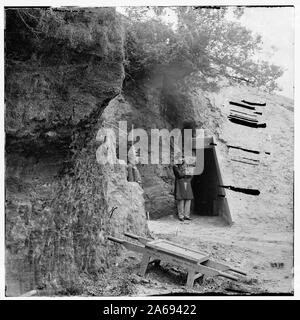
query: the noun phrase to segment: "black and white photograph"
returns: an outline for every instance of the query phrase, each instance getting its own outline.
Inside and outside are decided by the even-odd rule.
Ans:
[[[68,5],[14,6],[3,6],[4,60],[3,138],[4,222],[3,266],[5,273],[4,294],[6,298],[38,298],[151,297],[220,296],[224,297],[295,296],[294,221],[294,135],[295,9],[294,5],[233,5],[227,4],[204,5],[199,1],[191,5],[168,4],[150,5],[145,1],[144,5],[92,6],[84,2],[79,6]]]

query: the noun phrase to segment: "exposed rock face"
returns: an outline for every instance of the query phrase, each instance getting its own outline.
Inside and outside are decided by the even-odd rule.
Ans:
[[[11,55],[20,53],[21,49],[12,47],[14,38],[8,34],[24,27],[18,24],[8,12],[7,25],[6,115],[6,294],[10,296],[18,295],[35,288],[51,287],[58,290],[74,291],[81,272],[95,275],[109,267],[118,251],[118,247],[105,240],[108,234],[118,235],[124,231],[132,231],[138,234],[145,234],[147,230],[142,190],[138,184],[126,182],[126,167],[103,167],[96,162],[96,151],[100,144],[96,142],[96,135],[99,128],[97,121],[108,102],[121,92],[124,76],[123,30],[113,9],[96,9],[88,12],[84,9],[77,12],[57,11],[55,17],[59,23],[54,23],[54,29],[48,32],[48,38],[30,48],[30,55],[19,63],[10,60]],[[112,206],[119,206],[111,218],[110,213]]]
[[[118,236],[125,232],[130,232],[136,234],[147,234],[148,230],[145,223],[145,219],[146,215],[143,194],[143,190],[137,182],[127,182],[127,170],[125,165],[115,165],[113,166],[108,166],[104,169],[108,171],[106,174],[108,178],[105,197],[109,208],[117,207],[116,211],[111,212],[110,224],[114,234]]]
[[[30,58],[21,63],[8,63],[6,71],[6,132],[16,137],[40,138],[40,135],[58,139],[65,136],[70,136],[72,128],[88,118],[94,113],[100,112],[102,105],[106,99],[110,99],[120,92],[124,76],[123,62],[124,58],[123,39],[123,30],[113,9],[99,9],[91,12],[83,10],[77,12],[59,11],[55,12],[55,16],[58,22],[52,24],[54,30],[48,31],[46,40],[40,40],[39,46],[32,46]],[[11,26],[15,21],[10,22],[12,13],[8,11],[7,34],[14,31],[15,26]],[[46,25],[51,24],[51,18],[45,15]],[[11,45],[6,50],[17,50]],[[7,53],[7,61],[10,61]]]

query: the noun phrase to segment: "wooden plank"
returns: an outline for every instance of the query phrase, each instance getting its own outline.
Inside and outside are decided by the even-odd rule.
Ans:
[[[180,248],[186,249],[192,252],[197,253],[204,255],[207,255],[207,253],[202,251],[192,249],[182,246],[178,244],[175,244],[175,245]],[[173,244],[175,243],[171,242],[167,240],[162,240],[165,242],[172,244]]]
[[[244,114],[251,117],[258,117],[254,114],[251,114],[239,111],[232,109],[229,110],[235,112],[242,114]]]
[[[140,252],[143,253],[145,249],[145,247],[140,245],[137,245],[122,239],[117,238],[110,236],[108,236],[107,239],[114,242],[121,244],[126,248],[132,251]]]
[[[228,224],[231,225],[233,224],[233,221],[231,216],[229,207],[227,198],[224,198],[224,205],[225,209],[223,217]]]
[[[258,120],[256,119],[254,119],[250,117],[246,117],[239,115],[231,113],[228,117],[230,120],[230,118],[234,118],[241,119],[241,120],[253,122],[258,123]]]
[[[260,160],[246,157],[241,157],[244,159],[245,159],[255,162],[260,162]]]
[[[202,255],[192,256],[187,253],[180,251],[179,252],[175,250],[169,250],[169,248],[159,246],[155,246],[151,249],[153,249],[157,250],[165,254],[171,255],[180,259],[185,259],[192,262],[199,262],[206,261],[209,257],[208,255],[204,256]]]
[[[216,269],[205,266],[201,264],[198,264],[196,270],[198,272],[206,275],[207,276],[220,276],[233,280],[237,281],[238,279],[237,277],[230,274],[228,274],[222,271],[220,271]]]
[[[146,238],[141,236],[139,236],[125,232],[124,235],[133,239],[137,240],[143,244],[145,244],[151,241],[153,241],[153,239]]]
[[[224,188],[219,188],[219,194],[224,195],[225,197],[223,198],[224,200],[224,212],[223,217],[226,222],[230,225],[233,223],[227,199],[226,199],[226,192]],[[217,174],[220,185],[223,185],[223,180],[218,159],[218,152],[216,147],[213,147],[213,152],[216,165]],[[214,137],[213,139],[213,144],[214,142]]]
[[[245,272],[235,268],[230,268],[229,271],[234,271],[232,272],[238,273],[245,276],[248,274],[246,273]]]
[[[202,263],[205,266],[217,269],[221,271],[225,271],[230,269],[231,268],[227,265],[217,262],[210,260],[208,260]]]
[[[213,153],[215,161],[217,174],[218,175],[218,179],[221,185],[223,185],[223,180],[219,164],[218,159],[218,153],[216,148],[214,146],[213,148]],[[214,140],[213,138],[213,142],[214,144]],[[226,195],[225,191],[224,194]]]
[[[181,258],[184,258],[191,261],[198,262],[206,261],[209,257],[207,254],[193,250],[183,247],[179,246],[176,244],[162,240],[158,242],[158,241],[147,243],[146,246],[148,248],[153,248],[164,253]]]
[[[256,166],[258,166],[258,163],[249,162],[237,159],[229,159],[232,161],[242,163],[251,165]]]
[[[233,105],[247,109],[251,110],[255,110],[255,107],[251,107],[243,104],[230,101],[229,100],[229,104]]]
[[[167,259],[168,261],[182,266],[189,267],[193,266],[198,263],[198,261],[192,260],[182,256],[178,256],[168,253],[161,251],[155,248],[146,248],[147,252],[152,256],[150,257],[154,257],[158,259],[165,260]]]
[[[214,268],[221,271],[232,271],[246,276],[247,274],[245,272],[235,268],[233,268],[227,265],[211,260],[208,260],[202,263],[202,264],[209,267]]]
[[[266,106],[266,103],[255,103],[244,100],[241,100],[241,102],[251,105],[260,106]]]
[[[230,148],[240,150],[251,153],[256,154],[260,154],[260,151],[248,149],[238,146],[235,146],[227,144],[227,146],[230,150]]]

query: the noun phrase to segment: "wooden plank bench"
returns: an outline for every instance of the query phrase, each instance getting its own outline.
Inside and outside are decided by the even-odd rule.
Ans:
[[[207,253],[190,249],[166,240],[161,239],[155,240],[142,237],[127,233],[124,233],[124,235],[133,239],[138,240],[141,244],[137,244],[121,239],[113,237],[108,237],[109,240],[122,244],[125,247],[130,250],[138,252],[143,254],[139,273],[141,276],[145,276],[151,257],[157,264],[162,260],[171,264],[176,265],[187,270],[188,275],[186,285],[188,288],[192,288],[195,280],[202,275],[213,276],[221,276],[236,281],[240,278],[227,272],[230,271],[243,275],[247,275],[244,272],[218,262],[212,261]]]

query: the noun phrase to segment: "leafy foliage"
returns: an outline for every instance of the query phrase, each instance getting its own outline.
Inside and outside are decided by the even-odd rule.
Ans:
[[[87,10],[78,8],[77,10],[65,9],[19,8],[21,9],[6,9],[6,27],[5,32],[6,54],[7,64],[10,60],[25,61],[29,59],[34,55],[35,59],[42,56],[46,56],[49,61],[49,55],[57,58],[54,63],[60,62],[66,58],[79,54],[83,55],[87,54],[99,59],[114,59],[123,60],[122,38],[116,28],[118,24],[116,17],[114,8],[98,8]],[[117,51],[112,43],[116,43],[120,46]]]
[[[282,69],[265,61],[255,61],[255,54],[261,49],[262,41],[261,36],[255,35],[249,30],[242,26],[239,22],[227,20],[227,13],[228,9],[224,7],[219,9],[186,7],[167,8],[177,15],[177,28],[164,21],[165,8],[127,8],[128,19],[126,19],[127,28],[126,49],[127,64],[126,69],[128,76],[134,78],[148,73],[156,66],[164,67],[173,63],[185,63],[190,73],[194,73],[194,79],[201,82],[216,82],[225,78],[231,81],[243,81],[250,85],[256,86],[271,91],[278,89],[276,81],[283,73]],[[236,8],[233,13],[237,19],[241,18],[244,9]]]
[[[150,72],[155,67],[163,67],[174,64],[184,64],[188,74],[193,73],[194,81],[202,83],[216,83],[225,78],[230,81],[239,81],[271,91],[278,89],[276,81],[283,73],[282,68],[264,61],[255,61],[255,54],[261,49],[262,41],[261,36],[255,35],[236,21],[227,20],[228,8],[178,7],[165,8],[161,7],[128,7],[124,18],[126,33],[126,52],[125,67],[128,79],[135,79],[141,77]],[[32,8],[28,9],[8,9],[6,13],[6,63],[12,60],[25,61],[29,59],[37,60],[43,56],[47,56],[47,60],[56,63],[73,56],[74,62],[78,61],[78,55],[83,53],[98,59],[112,59],[123,60],[123,44],[120,42],[120,51],[110,47],[116,33],[114,29],[115,19],[114,9],[105,8],[101,9],[80,10],[44,9]],[[165,20],[166,10],[172,11],[176,18],[177,26],[173,25]],[[238,7],[231,11],[238,20],[243,14],[243,9]],[[115,57],[116,52],[121,53]]]

